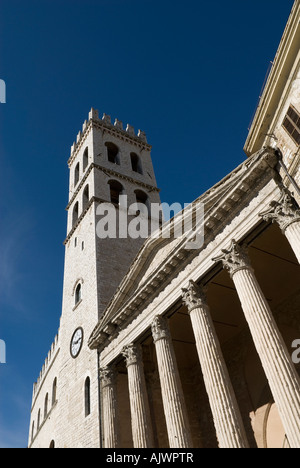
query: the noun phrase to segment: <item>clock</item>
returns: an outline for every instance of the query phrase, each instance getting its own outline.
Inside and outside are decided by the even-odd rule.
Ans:
[[[83,344],[83,340],[84,334],[83,330],[80,326],[80,328],[76,329],[72,337],[70,345],[70,351],[71,355],[73,358],[77,358],[81,350]]]

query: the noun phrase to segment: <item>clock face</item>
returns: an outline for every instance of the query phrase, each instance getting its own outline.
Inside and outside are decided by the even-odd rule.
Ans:
[[[83,330],[80,326],[74,333],[71,341],[70,348],[71,356],[74,358],[76,358],[79,354],[81,350],[83,343],[83,338],[84,332],[83,334]]]

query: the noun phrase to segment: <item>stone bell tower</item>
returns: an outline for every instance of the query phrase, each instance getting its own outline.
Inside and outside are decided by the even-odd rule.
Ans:
[[[98,215],[101,205],[110,203],[118,216],[120,195],[127,196],[128,206],[137,201],[149,206],[152,202],[161,203],[151,160],[151,147],[147,142],[145,133],[140,131],[136,135],[133,127],[129,125],[124,130],[122,123],[117,120],[112,124],[109,116],[104,114],[101,120],[97,111],[92,109],[71,149],[71,155],[69,161],[70,177],[67,236],[65,243],[66,250],[63,301],[63,309],[61,321],[61,352],[62,366],[59,379],[64,389],[65,402],[61,407],[61,419],[67,408],[69,428],[62,424],[60,438],[68,437],[67,446],[77,444],[98,446],[100,437],[99,426],[98,364],[93,353],[88,349],[87,340],[139,250],[144,240],[125,237],[100,237],[97,228],[100,219]],[[78,423],[78,431],[73,431]]]
[[[110,237],[100,236],[97,227],[100,219],[99,212],[103,206],[113,207],[117,216],[121,208],[120,201],[127,197],[128,206],[137,202],[149,207],[153,203],[161,203],[151,160],[151,147],[147,142],[145,133],[140,131],[136,134],[133,127],[129,125],[125,128],[118,119],[113,125],[109,116],[104,114],[101,120],[97,111],[92,109],[71,149],[71,155],[68,162],[70,172],[67,233],[65,244],[65,261],[62,311],[59,334],[55,344],[55,353],[49,353],[49,357],[34,390],[31,424],[30,445],[34,447],[45,447],[54,446],[60,448],[99,447],[101,438],[99,401],[98,358],[88,347],[88,338],[101,317],[108,303],[125,275],[144,241],[141,237],[134,239],[124,235]],[[44,392],[50,400],[52,382],[55,382],[55,396],[53,389],[51,410],[41,426],[41,416],[43,412]],[[124,223],[124,207],[122,207]]]

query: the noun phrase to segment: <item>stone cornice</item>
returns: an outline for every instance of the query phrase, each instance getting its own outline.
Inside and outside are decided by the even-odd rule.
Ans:
[[[96,128],[98,128],[107,133],[111,135],[116,136],[121,139],[125,141],[128,141],[138,146],[142,149],[145,149],[149,151],[151,150],[152,146],[145,141],[144,141],[138,136],[134,135],[130,135],[127,131],[118,129],[116,128],[112,125],[106,124],[101,120],[94,120],[92,121]]]
[[[128,273],[123,280],[107,308],[102,319],[95,328],[89,340],[90,349],[102,348],[116,336],[117,328],[133,320],[139,312],[141,305],[143,309],[159,292],[164,286],[190,259],[199,254],[198,250],[188,251],[186,247],[187,237],[180,238],[169,255],[142,284],[136,286],[136,279],[143,269],[146,260],[155,248],[162,246],[165,239],[158,237],[150,237],[145,243]],[[204,202],[207,207],[205,222],[205,236],[206,244],[213,240],[216,234],[236,211],[245,197],[251,195],[251,189],[257,187],[257,181],[264,177],[272,178],[274,169],[277,163],[275,151],[270,148],[261,151],[245,162],[224,179],[225,191],[222,183],[216,184],[216,190],[220,195],[217,202],[217,196],[213,189],[209,190],[210,196],[205,194],[194,203]],[[215,202],[208,203],[211,196]],[[229,183],[232,177],[234,184]]]

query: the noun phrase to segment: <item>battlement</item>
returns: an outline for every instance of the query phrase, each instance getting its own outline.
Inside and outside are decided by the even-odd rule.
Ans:
[[[80,143],[88,127],[90,122],[96,123],[107,129],[116,131],[124,136],[131,138],[141,143],[148,144],[146,134],[144,131],[138,130],[138,133],[136,135],[134,127],[128,124],[124,130],[122,121],[115,119],[114,125],[113,123],[112,125],[111,116],[104,113],[102,118],[99,117],[99,112],[95,109],[93,107],[89,113],[88,119],[83,124],[82,128],[77,135],[76,140],[71,147],[71,159],[72,156],[80,145]]]
[[[59,332],[58,332],[53,342],[46,358],[44,364],[37,380],[34,384],[33,387],[33,403],[35,398],[35,397],[38,393],[39,390],[48,371],[53,362],[57,352],[58,351],[60,346],[59,343]]]

